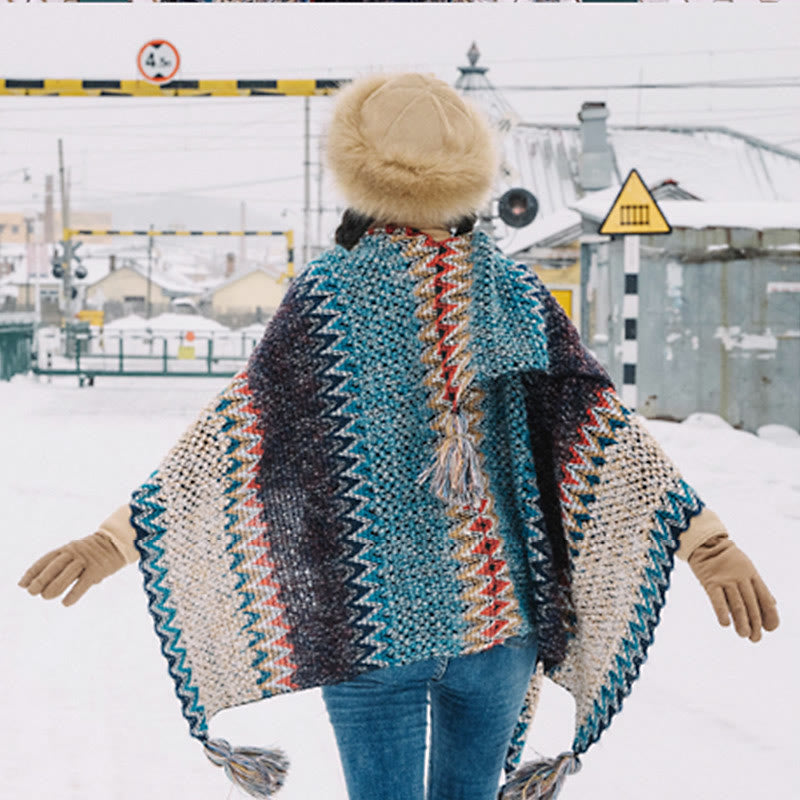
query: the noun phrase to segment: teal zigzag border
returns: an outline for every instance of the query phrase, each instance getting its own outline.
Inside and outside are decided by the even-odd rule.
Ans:
[[[187,653],[180,645],[181,630],[172,625],[177,610],[170,604],[170,591],[162,584],[167,571],[159,562],[165,552],[159,543],[167,530],[156,521],[165,510],[158,502],[158,496],[161,490],[158,480],[157,473],[153,473],[148,481],[133,493],[131,504],[131,522],[137,535],[135,544],[140,555],[139,567],[144,577],[144,585],[148,598],[149,609],[154,621],[155,630],[161,642],[161,650],[168,662],[170,674],[174,680],[176,693],[181,703],[183,715],[189,724],[191,736],[203,740],[207,738],[208,728],[205,709],[199,701],[198,688],[192,683],[192,672],[186,661]]]

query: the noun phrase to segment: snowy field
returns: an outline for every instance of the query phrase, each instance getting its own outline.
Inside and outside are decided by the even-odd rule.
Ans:
[[[12,800],[242,800],[246,797],[206,760],[200,746],[191,740],[155,637],[136,567],[130,567],[89,592],[74,608],[31,597],[15,584],[30,563],[52,547],[88,534],[149,473],[197,411],[222,384],[213,379],[99,379],[96,387],[79,389],[74,378],[39,382],[19,378],[0,385],[0,509],[8,555],[2,559],[0,687],[0,797]],[[800,449],[714,425],[715,417],[690,424],[650,423],[650,427],[704,499],[726,521],[735,540],[750,554],[778,600],[783,625],[755,645],[718,626],[707,599],[685,564],[678,564],[664,617],[648,662],[623,712],[585,759],[583,772],[567,781],[563,800],[695,800],[789,800],[800,797],[797,669],[800,601],[796,586],[800,556]],[[293,760],[289,778],[278,798],[346,800],[332,733],[317,691],[270,700],[220,714],[212,724],[212,733],[238,744],[281,745]],[[572,738],[572,706],[567,694],[550,686],[543,699],[527,752],[554,754],[568,748]]]

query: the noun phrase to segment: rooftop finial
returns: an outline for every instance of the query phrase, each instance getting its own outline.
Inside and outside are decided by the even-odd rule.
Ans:
[[[473,68],[476,64],[480,57],[480,52],[474,40],[470,48],[467,53],[467,56],[470,64]]]

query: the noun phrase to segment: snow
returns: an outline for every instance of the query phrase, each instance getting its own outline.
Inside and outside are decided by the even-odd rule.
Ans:
[[[756,432],[759,437],[778,445],[795,448],[800,448],[800,433],[792,428],[784,425],[774,424],[760,426]]]
[[[751,351],[749,350],[772,352],[777,351],[777,339],[768,328],[764,334],[753,334],[743,333],[740,326],[719,326],[714,333],[714,338],[721,340],[726,351],[736,350]]]
[[[230,329],[213,319],[197,315],[180,314],[170,313],[163,313],[150,319],[147,326],[155,331],[182,331],[191,330],[195,331],[199,330],[206,331],[227,331]]]
[[[659,206],[672,228],[740,228],[760,230],[779,229],[800,229],[800,202],[758,202],[686,201],[670,200],[661,202]]]
[[[118,331],[127,330],[144,331],[148,326],[148,321],[142,316],[135,314],[131,314],[126,316],[105,324],[103,329],[109,331]]]
[[[0,499],[7,550],[0,564],[1,637],[0,706],[3,710],[0,763],[5,798],[72,800],[245,800],[188,735],[147,611],[138,570],[130,567],[93,589],[73,608],[29,596],[15,585],[24,570],[43,553],[71,539],[87,535],[149,473],[201,407],[225,382],[215,379],[99,379],[94,387],[79,389],[74,379],[54,379],[52,383],[19,377],[0,385],[0,444],[3,454]],[[651,421],[646,424],[757,565],[779,602],[783,626],[755,645],[718,626],[705,595],[685,564],[679,564],[651,654],[623,712],[585,758],[583,771],[567,781],[562,800],[623,800],[693,798],[736,800],[800,798],[800,780],[795,764],[798,743],[796,662],[800,607],[793,567],[800,557],[800,486],[795,448],[733,429],[712,415],[692,415],[685,424]],[[347,800],[333,738],[318,691],[276,698],[223,713],[212,722],[212,732],[236,744],[281,745],[293,760],[288,781],[276,800]],[[547,686],[526,755],[561,753],[572,740],[572,703],[563,691]]]
[[[683,200],[663,200],[657,204],[672,228],[738,228],[760,230],[791,230],[800,228],[800,201],[753,202],[699,201]],[[599,222],[605,219],[619,191],[619,185],[608,189],[595,192],[572,204],[571,208],[586,218]]]
[[[767,294],[782,292],[800,292],[800,282],[792,281],[776,281],[776,282],[767,282]]]
[[[507,225],[507,235],[497,243],[501,251],[507,254],[514,254],[546,241],[551,237],[562,234],[569,230],[574,228],[579,230],[581,222],[580,214],[568,208],[563,208],[557,211],[544,215],[540,215],[530,224],[522,228],[514,229]]]
[[[708,430],[715,429],[732,429],[732,425],[716,414],[703,412],[694,412],[684,419],[682,424],[689,426],[703,428]]]

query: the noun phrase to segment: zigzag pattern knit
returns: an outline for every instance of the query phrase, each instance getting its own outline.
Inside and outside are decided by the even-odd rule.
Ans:
[[[133,498],[131,508],[150,607],[192,735],[207,741],[209,718],[222,709],[278,694],[347,680],[368,670],[484,650],[517,636],[537,635],[542,671],[571,691],[578,705],[573,753],[581,753],[601,735],[637,678],[662,607],[679,536],[702,505],[634,416],[621,405],[606,374],[583,347],[562,310],[535,276],[504,258],[485,235],[476,233],[437,242],[411,229],[372,230],[351,252],[338,247],[319,258],[295,281],[246,369],[209,405]],[[458,418],[460,445],[474,450],[475,503],[459,503],[436,496],[425,478],[435,454],[451,436]],[[517,765],[535,702],[534,681],[509,753],[508,770]]]

